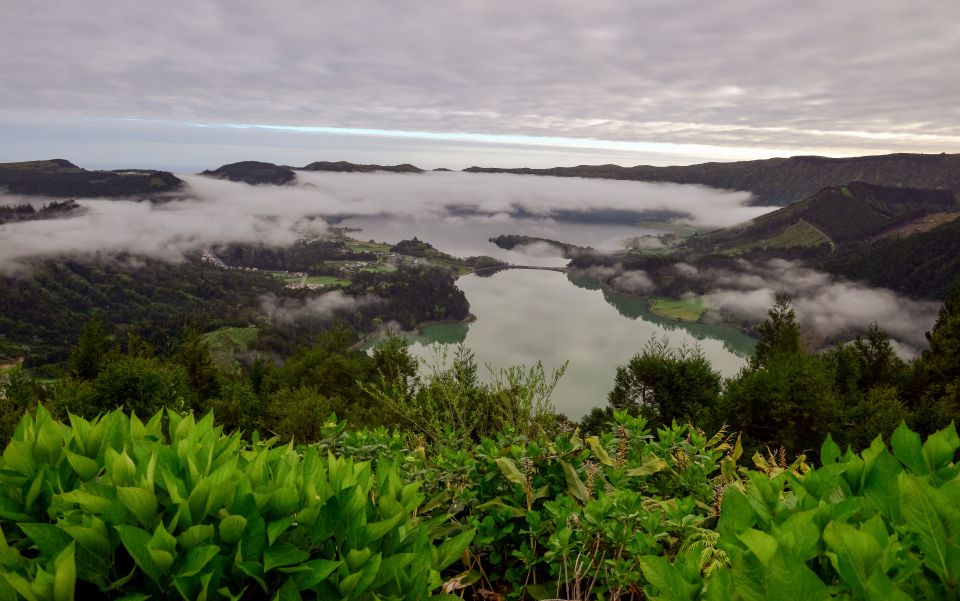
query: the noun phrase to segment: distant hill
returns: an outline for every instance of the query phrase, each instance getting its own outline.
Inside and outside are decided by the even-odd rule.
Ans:
[[[956,193],[950,191],[884,187],[860,182],[853,182],[843,186],[825,188],[799,202],[761,216],[746,224],[701,235],[693,243],[700,248],[736,252],[752,249],[828,244],[835,247],[862,242],[927,215],[944,212],[960,212],[960,202]]]
[[[83,169],[64,159],[8,163],[0,163],[0,189],[12,194],[79,198],[102,197],[148,197],[176,190],[184,183],[171,173],[163,171],[132,169],[111,171]]]
[[[687,242],[687,250],[703,254],[720,254],[758,258],[767,257],[802,258],[814,267],[879,286],[893,289],[915,297],[944,298],[951,283],[960,276],[960,196],[950,191],[883,187],[854,181],[844,186],[826,188],[799,202],[764,215],[744,225],[698,235]]]
[[[425,171],[411,164],[404,164],[389,166],[370,164],[356,164],[344,161],[333,162],[323,161],[319,161],[308,164],[300,169],[307,171],[354,172],[366,173],[379,171],[383,171],[399,173],[421,173]]]
[[[243,161],[224,165],[214,170],[203,171],[201,175],[251,184],[262,184],[283,185],[289,183],[295,179],[296,175],[290,168],[266,162],[254,161]]]
[[[469,172],[488,172],[613,179],[705,185],[717,188],[752,192],[754,203],[764,205],[785,205],[802,200],[824,188],[840,186],[854,180],[877,185],[960,192],[960,154],[900,154],[847,158],[832,158],[809,156],[723,163],[709,163],[687,166],[658,167],[645,165],[630,167],[611,165],[564,167],[545,169],[506,169],[473,167],[463,170]]]

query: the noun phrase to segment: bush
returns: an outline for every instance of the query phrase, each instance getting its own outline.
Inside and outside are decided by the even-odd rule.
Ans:
[[[71,416],[69,425],[55,421],[41,406],[34,417],[24,416],[0,462],[0,577],[0,599],[57,600],[79,598],[184,599],[299,599],[302,595],[341,599],[424,599],[440,587],[440,570],[460,556],[473,534],[464,530],[435,547],[436,525],[416,518],[423,498],[416,482],[404,484],[390,463],[382,461],[374,472],[369,463],[328,455],[323,459],[315,447],[298,454],[291,446],[276,447],[267,442],[244,447],[239,434],[224,435],[210,414],[200,420],[172,412],[158,413],[146,423],[117,411],[91,421]]]

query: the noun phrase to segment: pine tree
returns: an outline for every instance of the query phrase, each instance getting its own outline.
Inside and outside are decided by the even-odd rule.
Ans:
[[[768,319],[758,327],[758,333],[760,338],[750,362],[750,368],[757,369],[767,366],[771,361],[781,357],[796,355],[803,351],[800,326],[797,321],[796,314],[791,305],[791,298],[785,291],[778,291],[775,297],[776,303],[768,312]]]

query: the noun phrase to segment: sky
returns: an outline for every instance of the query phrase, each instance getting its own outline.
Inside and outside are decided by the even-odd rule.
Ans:
[[[896,152],[960,152],[960,79],[958,75],[960,3],[955,0],[804,0],[659,0],[395,1],[322,2],[315,0],[248,1],[168,0],[164,2],[13,0],[4,3],[0,32],[0,161],[61,157],[87,167],[154,167],[189,172],[247,158],[298,165],[319,160],[417,164],[426,168],[471,166],[540,167],[589,163],[683,164],[809,154],[842,156]]]

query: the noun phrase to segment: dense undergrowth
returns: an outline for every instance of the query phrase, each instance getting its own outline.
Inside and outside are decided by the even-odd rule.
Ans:
[[[618,411],[602,436],[582,439],[576,434],[522,436],[511,430],[473,443],[450,435],[425,445],[422,438],[383,429],[352,429],[331,419],[322,427],[318,442],[302,447],[223,432],[210,414],[200,419],[166,410],[145,421],[117,409],[97,419],[57,421],[42,408],[22,418],[0,461],[0,599],[314,599],[413,599],[448,595],[482,599],[954,599],[960,574],[960,467],[954,462],[960,441],[952,425],[925,440],[904,426],[860,452],[842,451],[830,438],[822,445],[818,468],[800,456],[791,465],[774,453],[744,458],[738,439],[722,432],[712,436],[682,424],[650,431],[645,420]]]

